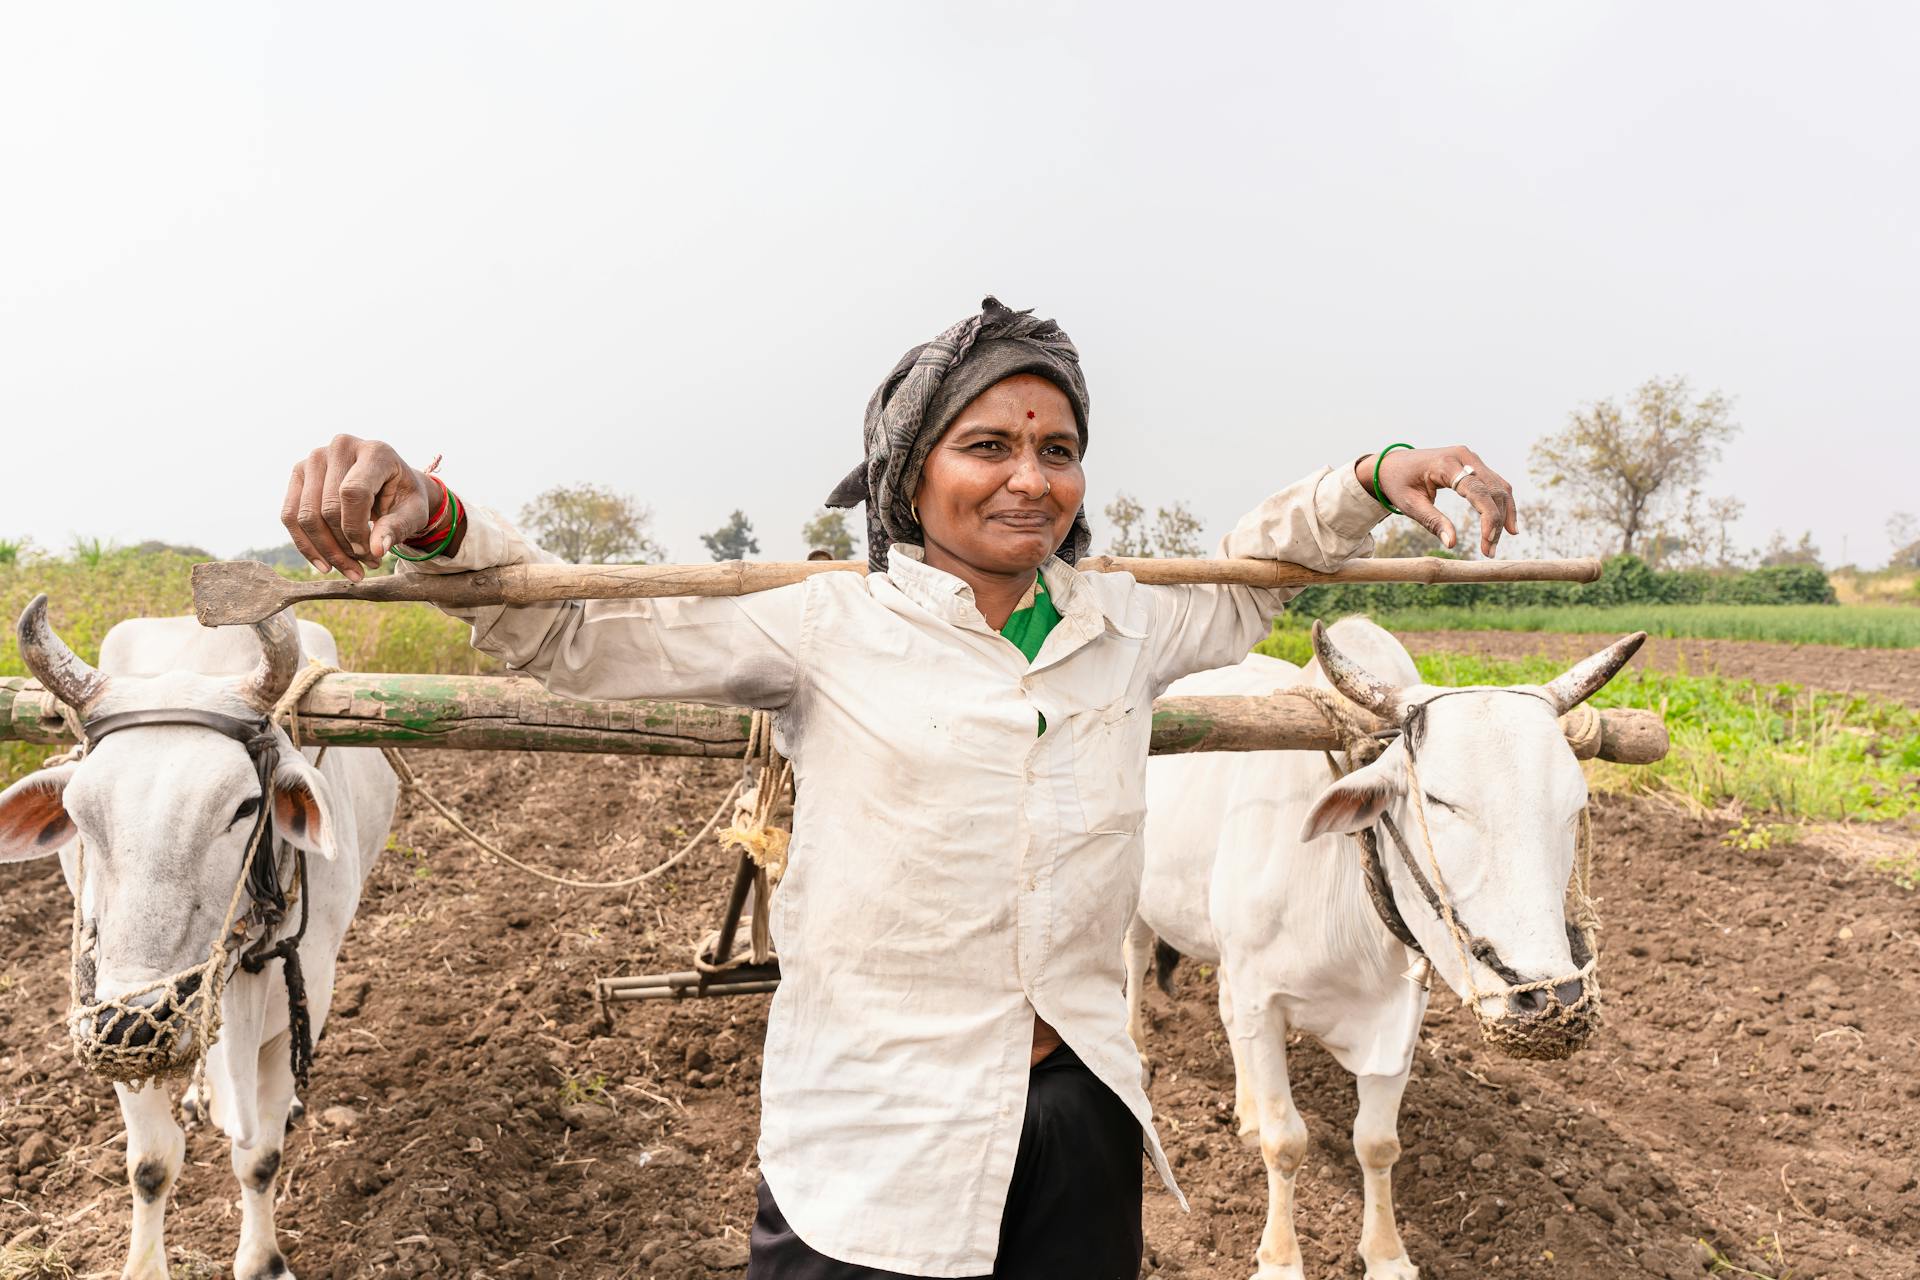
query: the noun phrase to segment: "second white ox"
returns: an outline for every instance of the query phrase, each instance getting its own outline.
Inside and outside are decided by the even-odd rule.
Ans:
[[[96,998],[138,1004],[168,1036],[167,1020],[200,983],[175,981],[145,996],[127,996],[206,963],[243,867],[256,812],[269,803],[281,841],[314,854],[296,894],[305,896],[307,927],[298,947],[314,1038],[321,1034],[331,997],[336,954],[391,824],[399,784],[376,750],[334,749],[317,768],[275,728],[276,763],[264,797],[247,747],[205,723],[134,723],[104,734],[80,761],[40,770],[0,792],[0,862],[58,853],[92,945],[85,961]],[[91,725],[130,712],[203,713],[208,723],[264,721],[307,655],[336,661],[334,640],[323,628],[281,614],[252,629],[206,630],[191,618],[137,619],[114,626],[103,642],[99,669],[82,662],[52,630],[41,596],[22,615],[18,633],[23,656],[36,678]],[[249,974],[236,957],[219,1005],[222,1029],[205,1065],[212,1120],[231,1138],[232,1169],[242,1186],[241,1232],[233,1273],[238,1280],[289,1276],[272,1224],[274,1188],[295,1083],[289,1053],[288,995],[279,959]],[[163,1235],[164,1204],[182,1166],[185,1142],[163,1085],[116,1086],[127,1130],[133,1217],[126,1278],[165,1280],[169,1272]],[[101,1017],[97,1032],[105,1041],[156,1039],[129,1019]],[[293,886],[291,851],[280,850],[280,885]],[[79,838],[85,841],[84,888],[75,879]],[[293,933],[300,909],[293,906],[275,936]]]
[[[1236,1109],[1242,1137],[1261,1150],[1269,1181],[1269,1213],[1258,1248],[1256,1280],[1300,1280],[1304,1273],[1293,1223],[1294,1180],[1308,1149],[1307,1131],[1290,1095],[1285,1045],[1291,1031],[1314,1035],[1356,1079],[1359,1104],[1352,1139],[1365,1181],[1360,1253],[1369,1280],[1416,1280],[1395,1222],[1389,1175],[1400,1151],[1396,1120],[1428,998],[1420,957],[1391,933],[1369,894],[1361,832],[1374,830],[1390,890],[1385,896],[1441,977],[1510,1050],[1542,1032],[1535,1056],[1566,1056],[1597,1023],[1597,1006],[1584,988],[1563,908],[1588,789],[1558,718],[1607,683],[1645,638],[1631,635],[1543,686],[1470,689],[1423,686],[1405,648],[1378,626],[1356,617],[1314,634],[1317,659],[1306,670],[1263,656],[1177,681],[1172,693],[1262,695],[1302,683],[1335,688],[1403,730],[1377,759],[1336,780],[1318,753],[1274,752],[1159,757],[1149,765],[1146,863],[1138,919],[1128,939],[1128,985],[1133,1034],[1145,1053],[1141,1000],[1155,936],[1179,953],[1216,963],[1220,1006],[1236,1071]],[[1408,794],[1408,752],[1417,759],[1425,814]],[[1443,916],[1449,909],[1462,932],[1456,937]]]

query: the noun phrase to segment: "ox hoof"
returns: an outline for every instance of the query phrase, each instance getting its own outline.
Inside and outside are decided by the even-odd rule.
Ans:
[[[1393,1258],[1366,1262],[1365,1280],[1420,1280],[1418,1268],[1412,1263],[1405,1253]]]
[[[1141,1084],[1144,1091],[1150,1089],[1155,1075],[1155,1066],[1144,1052],[1139,1054],[1139,1058],[1141,1077]]]
[[[296,1280],[284,1258],[277,1250],[264,1258],[247,1264],[236,1260],[233,1274],[237,1280]]]
[[[1260,1263],[1259,1268],[1250,1280],[1305,1280],[1305,1272],[1302,1263],[1279,1265]]]

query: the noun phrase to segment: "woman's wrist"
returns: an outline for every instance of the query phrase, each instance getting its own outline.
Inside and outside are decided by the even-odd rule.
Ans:
[[[1377,455],[1372,452],[1360,458],[1354,465],[1354,473],[1363,491],[1378,501],[1380,496],[1375,490],[1373,484],[1373,476]]]

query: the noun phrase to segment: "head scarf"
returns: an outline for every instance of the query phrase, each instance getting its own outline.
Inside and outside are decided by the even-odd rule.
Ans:
[[[1074,407],[1083,455],[1088,437],[1088,395],[1075,346],[1054,321],[1034,319],[1030,311],[1012,311],[990,295],[983,300],[981,312],[948,328],[930,342],[907,351],[868,401],[864,426],[866,457],[833,491],[825,505],[839,509],[867,503],[867,543],[870,569],[885,572],[889,547],[896,542],[922,544],[924,536],[912,508],[926,458],[943,433],[969,402],[992,385],[1016,374],[1035,374],[1057,385]],[[1082,506],[1057,554],[1071,564],[1087,551],[1092,536]]]

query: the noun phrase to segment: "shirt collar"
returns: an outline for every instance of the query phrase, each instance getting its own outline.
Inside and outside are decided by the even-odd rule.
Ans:
[[[904,596],[929,613],[952,624],[987,630],[971,587],[956,575],[925,565],[923,547],[898,542],[889,548],[887,578]],[[1143,635],[1114,614],[1080,573],[1057,557],[1050,557],[1039,569],[1063,625],[1070,626],[1084,641],[1108,631],[1135,640]]]

